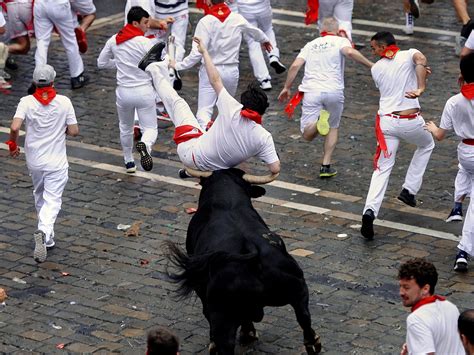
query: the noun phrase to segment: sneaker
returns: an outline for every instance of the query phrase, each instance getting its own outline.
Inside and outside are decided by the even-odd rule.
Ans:
[[[320,171],[320,178],[330,178],[336,175],[337,173],[337,171],[329,166],[321,166]]]
[[[317,129],[319,134],[322,136],[326,136],[329,132],[330,129],[329,122],[330,113],[329,112],[325,110],[321,110],[320,112],[320,116],[316,124]]]
[[[142,137],[142,133],[139,125],[134,125],[133,130],[133,138],[135,142],[136,142],[140,141]]]
[[[274,69],[277,74],[281,74],[285,72],[286,71],[286,67],[280,62],[279,58],[275,56],[271,56],[270,59],[270,66]]]
[[[10,89],[12,86],[10,82],[6,81],[4,77],[0,76],[0,89]]]
[[[178,174],[179,178],[184,179],[193,177],[187,173],[186,169],[179,169]]]
[[[133,162],[128,162],[125,164],[126,170],[127,173],[131,174],[136,172],[136,167],[134,162],[132,161]]]
[[[403,30],[404,33],[408,35],[413,35],[414,31],[414,17],[411,13],[407,13],[405,14],[406,18],[406,24],[404,29]]]
[[[454,271],[463,272],[467,272],[468,267],[468,263],[469,257],[467,253],[461,250],[459,250],[455,258]]]
[[[80,27],[76,27],[74,31],[75,31],[76,38],[78,45],[80,53],[86,53],[88,49],[88,44],[85,31]]]
[[[407,189],[403,188],[399,196],[398,195],[398,200],[399,200],[412,207],[416,207],[416,202],[415,195],[409,193]]]
[[[88,83],[89,79],[88,77],[83,74],[85,73],[81,73],[79,76],[71,78],[71,83],[72,89],[78,89],[83,87]]]
[[[154,62],[162,61],[162,53],[165,47],[165,43],[163,42],[158,42],[146,53],[139,63],[138,66],[141,70],[145,71],[146,67],[150,64]]]
[[[272,89],[272,85],[270,79],[265,79],[261,81],[260,82],[260,88],[263,90],[267,90],[265,91]]]
[[[34,260],[39,263],[45,261],[47,256],[47,251],[45,241],[45,234],[42,230],[37,230],[34,234],[35,245],[34,254]]]
[[[146,171],[151,171],[153,167],[153,161],[151,156],[148,152],[145,143],[141,141],[138,141],[135,146],[137,150],[140,155],[141,156],[140,161],[142,168]]]
[[[363,215],[362,218],[362,225],[361,230],[360,230],[363,237],[370,240],[373,239],[374,235],[373,222],[375,220],[375,216],[373,210],[369,209],[367,209]]]
[[[174,72],[174,76],[173,87],[176,91],[180,91],[182,88],[182,80],[179,73],[175,70],[173,68]]]
[[[5,64],[6,68],[13,70],[17,70],[18,69],[18,65],[13,57],[8,57]]]
[[[413,16],[415,18],[419,18],[420,15],[419,4],[418,0],[409,0],[410,6],[410,12]]]
[[[461,221],[463,220],[463,216],[462,209],[457,209],[453,208],[450,213],[447,219],[446,220],[447,223],[455,221]]]
[[[3,77],[6,81],[7,79],[7,81],[11,79],[11,75],[9,73],[2,69],[0,69],[0,77]]]
[[[53,249],[55,246],[55,244],[54,237],[51,237],[46,241],[45,246],[46,244],[46,249],[49,250]]]

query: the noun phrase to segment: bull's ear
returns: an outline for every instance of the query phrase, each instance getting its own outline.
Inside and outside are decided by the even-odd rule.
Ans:
[[[250,197],[253,198],[257,198],[265,195],[266,191],[263,187],[255,185],[252,185],[250,188]]]

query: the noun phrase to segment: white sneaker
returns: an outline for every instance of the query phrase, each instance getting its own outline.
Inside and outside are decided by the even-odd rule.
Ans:
[[[272,89],[272,87],[270,79],[266,79],[260,82],[260,88],[264,90],[268,90]]]
[[[13,86],[9,83],[11,82],[6,81],[4,77],[2,76],[0,76],[0,89],[9,89]]]
[[[410,13],[406,13],[406,24],[404,29],[403,32],[408,35],[412,35],[414,32],[414,16]]]
[[[46,248],[47,250],[51,249],[55,247],[55,243],[54,238],[52,235],[46,242],[46,244],[45,242]]]
[[[34,259],[35,261],[40,263],[45,261],[47,256],[47,252],[45,240],[45,234],[42,230],[37,230],[34,234],[35,245],[34,254]]]

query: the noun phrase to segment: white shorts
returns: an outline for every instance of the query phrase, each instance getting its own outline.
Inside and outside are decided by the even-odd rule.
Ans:
[[[338,128],[340,124],[342,114],[344,106],[344,96],[343,91],[338,91],[334,92],[325,92],[317,93],[305,92],[303,97],[302,114],[300,124],[300,131],[303,133],[306,126],[311,125],[317,122],[319,118],[321,109],[324,109],[330,113],[329,122],[330,128]]]
[[[8,21],[10,38],[12,39],[29,35],[33,35],[33,14],[32,1],[26,2],[15,2],[7,3]]]
[[[70,0],[72,10],[77,13],[83,16],[92,14],[96,13],[96,8],[92,0]]]

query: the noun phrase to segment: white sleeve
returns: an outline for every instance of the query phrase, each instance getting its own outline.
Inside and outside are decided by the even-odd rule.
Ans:
[[[258,158],[265,162],[267,164],[271,164],[276,162],[279,161],[278,155],[277,155],[273,139],[270,133],[268,132],[267,131],[268,135],[263,141],[262,146],[258,154]]]
[[[342,48],[348,47],[352,48],[352,45],[350,41],[346,38],[341,38],[342,40],[340,42],[340,48],[342,51]]]
[[[406,340],[409,354],[418,355],[430,353],[435,353],[436,349],[431,331],[426,325],[420,318],[415,317],[414,319],[407,318],[407,335]]]
[[[202,56],[198,50],[197,45],[193,40],[191,52],[180,62],[176,62],[176,70],[180,71],[181,70],[185,70],[191,68],[202,60]],[[199,37],[206,48],[210,47],[209,46],[209,32],[206,27],[204,22],[206,17],[205,15],[198,23],[195,30],[194,37]]]
[[[270,42],[269,38],[266,35],[263,31],[256,27],[250,24],[246,19],[241,16],[242,17],[240,25],[241,28],[243,33],[249,36],[257,42],[263,43],[266,42]]]
[[[453,113],[454,109],[451,98],[446,103],[441,118],[440,125],[439,127],[445,130],[452,130],[453,128]]]
[[[218,114],[219,119],[228,119],[228,120],[236,118],[240,118],[240,116],[236,114],[239,113],[243,107],[241,103],[238,102],[235,98],[231,96],[225,88],[223,88],[220,93],[217,99],[216,105],[218,109],[219,115]]]
[[[76,117],[74,108],[70,99],[68,99],[68,106],[66,114],[66,124],[69,125],[77,124],[77,119]]]
[[[112,69],[116,68],[116,65],[113,53],[111,49],[112,44],[115,40],[115,36],[112,36],[106,43],[104,47],[100,53],[98,58],[97,61],[97,65],[99,69]]]
[[[307,60],[309,53],[309,48],[310,48],[309,44],[306,44],[300,51],[300,52],[297,57],[298,58],[300,58],[306,61],[308,61]]]
[[[419,50],[411,48],[411,49],[408,50],[410,55],[410,57],[412,61],[413,65],[415,65],[415,63],[413,61],[413,56],[417,53],[422,53]]]
[[[469,49],[474,50],[474,31],[471,31],[471,32],[465,44],[465,47]]]
[[[0,10],[0,27],[4,27],[6,24],[6,22],[3,14]]]
[[[17,107],[16,114],[15,112],[14,118],[21,118],[19,119],[25,120],[27,113],[28,109],[28,105],[26,101],[26,97],[22,97],[24,98],[21,98],[19,103]]]

